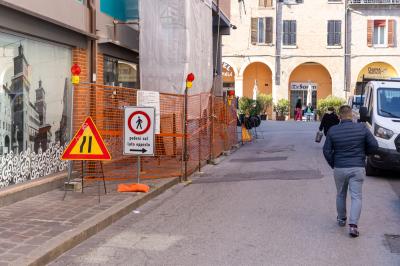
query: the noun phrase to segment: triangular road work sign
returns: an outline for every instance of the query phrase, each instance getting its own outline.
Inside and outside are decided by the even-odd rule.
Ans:
[[[111,156],[106,147],[103,140],[98,131],[91,117],[87,117],[81,127],[75,135],[61,157],[62,160],[110,160]]]

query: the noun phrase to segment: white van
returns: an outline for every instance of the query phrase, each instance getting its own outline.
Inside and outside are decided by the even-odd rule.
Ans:
[[[378,151],[374,154],[368,157],[366,168],[367,175],[376,175],[378,169],[395,170],[400,171],[400,81],[396,80],[389,80],[387,81],[370,81],[365,88],[365,98],[363,106],[360,109],[360,121],[366,123],[377,140],[379,145]]]

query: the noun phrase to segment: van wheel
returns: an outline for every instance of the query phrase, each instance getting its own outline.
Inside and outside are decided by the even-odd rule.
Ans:
[[[366,175],[369,176],[377,176],[379,174],[379,170],[371,165],[370,161],[368,160],[370,159],[367,159],[366,168]]]

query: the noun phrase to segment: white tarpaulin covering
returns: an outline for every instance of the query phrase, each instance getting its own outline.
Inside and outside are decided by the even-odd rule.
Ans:
[[[205,4],[203,0],[143,0],[139,1],[140,19],[140,77],[141,89],[162,92],[184,94],[186,75],[191,72],[194,73],[196,79],[193,84],[193,88],[189,90],[189,94],[195,94],[203,92],[210,92],[212,85],[212,12],[211,8]]]

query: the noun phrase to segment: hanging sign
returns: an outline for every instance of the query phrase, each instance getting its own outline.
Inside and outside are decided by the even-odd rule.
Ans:
[[[71,142],[65,150],[61,157],[62,160],[111,160],[111,156],[104,143],[104,142],[91,117],[87,117],[81,127],[75,135]]]
[[[126,155],[153,156],[154,154],[155,125],[155,109],[152,107],[125,107],[124,116],[124,149],[123,153]]]

